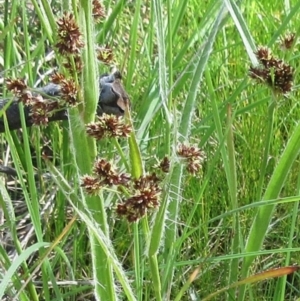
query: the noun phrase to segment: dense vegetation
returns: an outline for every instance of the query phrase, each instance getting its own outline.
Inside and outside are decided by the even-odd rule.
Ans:
[[[300,1],[201,1],[197,0],[103,1],[101,8],[96,1],[43,1],[3,0],[0,4],[0,62],[2,97],[12,97],[6,82],[22,78],[30,88],[48,84],[54,72],[60,72],[59,78],[72,80],[79,89],[76,106],[68,107],[69,120],[15,131],[6,130],[1,136],[1,157],[3,164],[13,167],[18,174],[14,178],[1,174],[0,185],[1,195],[0,300],[296,300],[300,299],[298,267],[300,246],[298,237],[300,188],[299,167],[300,140],[298,75],[299,67],[299,25]],[[111,72],[111,65],[120,70],[124,87],[130,96],[131,106],[122,120],[127,137],[107,137],[97,140],[87,134],[86,124],[93,123],[99,94],[98,75]],[[70,18],[79,29],[68,42]]]

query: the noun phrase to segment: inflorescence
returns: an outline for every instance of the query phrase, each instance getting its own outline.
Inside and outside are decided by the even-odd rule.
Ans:
[[[101,2],[102,1],[97,0],[93,0],[92,2],[93,8],[92,12],[94,19],[95,23],[99,23],[100,22],[106,17],[105,8]]]
[[[121,203],[117,205],[116,213],[121,216],[125,216],[129,222],[134,222],[145,216],[148,210],[152,210],[159,207],[159,201],[161,190],[159,186],[160,180],[154,173],[153,174],[144,176],[139,178],[132,181],[132,185],[135,192],[133,196],[128,198]]]
[[[61,55],[73,55],[80,54],[82,48],[83,48],[84,44],[82,39],[82,35],[74,17],[72,13],[65,13],[57,22],[58,29],[57,32],[57,40],[56,47]]]
[[[127,173],[120,173],[115,169],[111,163],[103,159],[98,159],[95,164],[93,171],[93,176],[87,175],[82,177],[82,186],[88,194],[93,195],[98,194],[101,189],[105,187],[117,186],[117,187],[121,186],[125,187],[130,192],[131,198],[123,199],[122,203],[117,205],[116,213],[121,216],[125,216],[129,222],[134,222],[143,217],[148,212],[146,211],[159,207],[159,198],[161,190],[159,187],[160,179],[154,174],[144,176],[137,179],[132,179]]]
[[[57,98],[48,96],[46,100],[40,93],[35,92],[29,88],[23,79],[7,79],[6,83],[8,90],[12,91],[17,98],[19,102],[21,102],[26,106],[30,106],[30,114],[31,122],[36,125],[44,125],[48,124],[49,120],[56,112],[64,109],[69,106],[75,106],[77,102],[77,97],[78,91],[74,81],[70,79],[66,79],[63,75],[59,74],[54,74],[52,77],[52,82],[60,85],[59,91],[60,95],[59,99]]]
[[[188,172],[194,175],[198,173],[201,170],[202,164],[205,158],[204,153],[203,151],[202,151],[198,148],[194,146],[188,146],[184,144],[180,144],[178,148],[177,153],[180,157],[183,157],[187,162],[187,167],[186,167]]]
[[[125,123],[124,119],[120,116],[113,115],[109,115],[104,113],[101,117],[97,117],[97,121],[91,123],[86,126],[86,130],[88,135],[96,139],[96,140],[100,140],[104,138],[119,137],[128,137],[132,131],[132,127],[129,125]]]
[[[293,69],[290,65],[286,64],[280,59],[274,57],[271,52],[267,47],[259,47],[255,54],[260,63],[260,66],[256,67],[251,66],[249,72],[250,77],[261,83],[265,83],[275,91],[280,93],[285,94],[291,91],[293,80]]]
[[[103,159],[96,160],[93,170],[93,175],[87,175],[83,176],[81,185],[85,190],[87,194],[94,195],[98,194],[102,188],[116,186],[120,192],[126,190],[126,194],[131,196],[122,199],[122,202],[117,205],[116,212],[119,216],[124,216],[130,222],[135,222],[142,218],[150,211],[159,207],[160,203],[161,190],[160,186],[162,181],[162,178],[158,176],[156,172],[144,175],[136,179],[125,173],[120,173],[115,169],[111,163]],[[191,147],[181,144],[178,149],[177,154],[182,157],[187,161],[187,170],[194,175],[201,169],[201,164],[204,159],[204,153],[196,147],[192,146]],[[167,173],[170,168],[170,161],[168,157],[164,157],[157,166],[164,172]]]
[[[78,25],[72,13],[65,13],[57,22],[57,41],[55,45],[59,54],[61,54],[64,60],[62,65],[70,71],[74,71],[78,73],[82,71],[83,65],[81,57],[81,51],[84,46],[83,38]]]
[[[291,50],[295,44],[296,42],[296,34],[294,33],[287,33],[286,35],[281,38],[280,45],[282,50]]]

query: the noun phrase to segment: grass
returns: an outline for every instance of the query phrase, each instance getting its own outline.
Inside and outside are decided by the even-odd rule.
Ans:
[[[295,265],[299,262],[298,221],[299,201],[299,160],[300,138],[298,99],[299,75],[297,44],[288,52],[279,47],[280,38],[289,32],[299,35],[297,17],[300,7],[300,1],[252,2],[220,1],[103,1],[108,16],[101,23],[94,25],[91,16],[91,3],[87,1],[64,1],[55,3],[13,0],[0,2],[0,48],[1,77],[26,78],[31,87],[42,77],[42,84],[49,82],[42,75],[57,66],[62,70],[62,59],[56,52],[56,60],[46,60],[56,41],[56,21],[64,10],[75,12],[86,46],[82,53],[84,68],[82,75],[72,74],[82,88],[86,106],[69,109],[69,122],[51,123],[48,127],[35,127],[1,134],[1,158],[5,164],[14,166],[22,193],[9,189],[4,175],[0,180],[1,203],[4,219],[1,229],[3,237],[0,252],[1,271],[0,296],[18,300],[275,300],[296,300],[300,298],[298,269],[275,269]],[[116,215],[115,208],[127,195],[115,188],[103,189],[97,196],[89,197],[80,185],[82,176],[91,172],[95,158],[105,158],[112,161],[119,171],[130,173],[133,178],[152,172],[154,167],[166,154],[170,159],[170,171],[161,181],[162,191],[159,208],[134,224]],[[132,101],[131,114],[125,118],[132,121],[134,130],[129,139],[95,141],[85,135],[84,125],[93,119],[98,91],[97,75],[110,71],[106,65],[95,60],[95,44],[108,45],[113,49],[114,63],[123,75],[123,83]],[[270,88],[249,78],[249,68],[257,63],[255,52],[259,45],[268,46],[274,55],[294,67],[293,90],[284,97]],[[186,165],[176,152],[180,143],[195,145],[205,153],[205,159],[200,173],[195,177],[186,171]],[[45,162],[41,149],[51,151],[52,156]],[[29,226],[21,232],[19,227],[22,217]],[[3,83],[3,96],[9,95]],[[47,172],[52,175],[46,179],[43,175]],[[25,237],[31,233],[31,241]]]

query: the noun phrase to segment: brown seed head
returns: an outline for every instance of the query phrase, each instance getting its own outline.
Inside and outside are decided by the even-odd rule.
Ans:
[[[188,146],[184,144],[180,144],[178,148],[177,153],[179,156],[187,158],[196,157],[202,157],[203,155],[202,151],[198,148],[194,146]]]
[[[129,180],[130,180],[130,176],[124,173],[118,173],[114,168],[111,163],[103,159],[98,159],[94,165],[94,173],[96,174],[100,181],[103,186],[106,185],[110,186],[115,185],[126,185]]]
[[[118,215],[125,216],[129,222],[134,222],[141,218],[146,214],[148,210],[151,210],[159,206],[159,199],[161,192],[161,190],[158,185],[159,180],[155,174],[150,174],[135,180],[134,183],[135,195],[127,199],[121,204],[118,205],[116,211]]]
[[[103,47],[98,47],[96,51],[97,51],[97,59],[102,62],[106,64],[110,64],[112,63],[114,58],[112,49],[110,47],[106,46],[101,46]]]
[[[270,60],[274,59],[273,58],[272,54],[269,48],[265,47],[259,47],[257,50],[257,52],[255,54],[257,58],[261,63],[261,64],[267,68],[267,67],[271,67],[269,65]]]
[[[56,44],[56,46],[60,54],[64,55],[68,55],[79,54],[81,49],[84,45],[83,41],[82,40],[80,31],[75,19],[72,13],[66,13],[57,21],[58,29],[57,33],[58,41]]]
[[[74,81],[70,79],[65,79],[61,84],[61,88],[62,98],[67,104],[71,106],[75,106],[77,103],[78,90],[76,85]]]
[[[19,96],[23,94],[27,88],[27,85],[26,85],[24,80],[22,79],[7,79],[6,82],[7,89],[11,91],[17,96]]]
[[[51,75],[50,79],[52,83],[56,84],[60,84],[59,85],[65,80],[65,76],[63,74],[56,72],[55,73]]]
[[[200,161],[196,159],[188,159],[187,164],[188,162],[186,169],[187,167],[187,171],[191,174],[194,175],[198,174],[202,167],[202,165]]]
[[[194,146],[189,146],[182,144],[180,144],[177,151],[177,154],[182,157],[186,159],[187,163],[187,171],[192,174],[194,175],[198,173],[201,169],[205,156],[203,152],[198,148]]]
[[[78,89],[73,79],[66,79],[64,75],[60,73],[55,72],[51,77],[51,81],[56,84],[59,84],[61,87],[61,99],[63,99],[65,103],[69,105],[70,106],[74,106],[77,104],[78,90]]]
[[[249,76],[254,79],[261,83],[265,83],[276,91],[284,94],[289,92],[292,88],[293,80],[293,72],[294,74],[293,68],[289,65],[285,64],[283,61],[272,56],[271,52],[266,47],[262,47],[257,50],[256,55],[259,61],[261,62],[262,66],[254,67],[251,66],[249,72]]]
[[[283,37],[281,39],[280,45],[283,50],[289,50],[295,45],[296,39],[296,34],[294,33],[289,33],[287,34]]]
[[[31,98],[31,104],[30,102],[31,108],[31,112],[30,114],[33,124],[38,125],[44,125],[48,124],[48,107],[46,102],[41,95],[37,95],[37,96]]]
[[[105,10],[104,6],[102,5],[101,1],[97,0],[93,0],[92,5],[93,3],[93,16],[96,23],[100,22],[106,17]]]
[[[95,139],[100,140],[103,138],[108,137],[106,138],[115,137],[128,137],[130,134],[132,130],[131,126],[126,124],[125,123],[124,119],[120,116],[104,114],[102,116],[98,117],[98,121],[87,125],[86,128],[88,135],[95,138]]]
[[[166,155],[162,160],[159,165],[160,169],[165,173],[168,173],[170,169],[170,160]]]
[[[97,194],[101,188],[101,185],[98,178],[87,175],[86,175],[82,177],[82,181],[81,186],[82,187],[85,189],[88,194],[93,195]]]

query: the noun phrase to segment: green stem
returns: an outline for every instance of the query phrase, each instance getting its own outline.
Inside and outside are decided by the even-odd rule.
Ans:
[[[84,106],[82,106],[83,112],[80,112],[78,108],[70,109],[69,114],[70,135],[77,168],[77,178],[80,179],[81,174],[91,174],[92,168],[96,155],[96,145],[94,140],[88,137],[85,132],[85,124],[94,120],[97,102],[99,96],[95,54],[94,47],[94,32],[92,14],[92,1],[85,1],[80,1],[81,6],[79,10],[79,17],[81,28],[83,34],[85,46],[82,57],[84,65],[82,76]],[[114,280],[112,271],[112,267],[103,249],[99,244],[97,238],[88,226],[91,248],[91,253],[94,279],[95,283],[95,293],[96,299],[103,300],[116,300],[116,296]],[[109,231],[103,198],[98,196],[90,196],[83,199],[87,209],[95,221],[100,227],[104,234],[108,236]]]
[[[260,174],[258,184],[258,189],[256,199],[259,200],[261,199],[263,190],[265,177],[268,161],[270,151],[270,147],[273,135],[273,128],[274,112],[276,104],[275,100],[272,100],[268,107],[267,124],[265,137],[264,141],[265,141],[263,158],[261,163]]]

